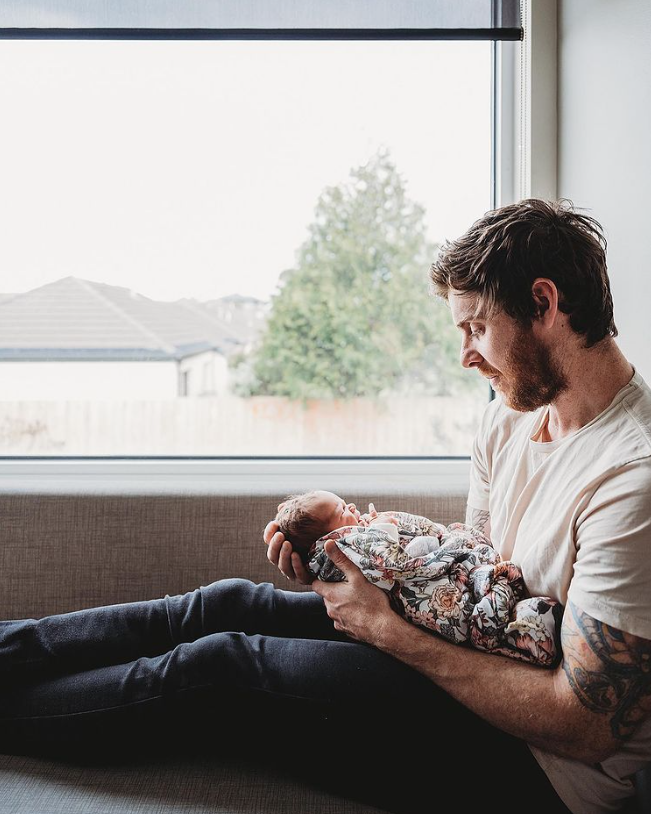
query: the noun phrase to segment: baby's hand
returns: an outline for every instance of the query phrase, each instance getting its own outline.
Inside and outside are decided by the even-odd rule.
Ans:
[[[378,514],[375,508],[373,503],[369,503],[369,509],[368,513],[361,514],[359,520],[359,524],[363,526],[369,526]]]

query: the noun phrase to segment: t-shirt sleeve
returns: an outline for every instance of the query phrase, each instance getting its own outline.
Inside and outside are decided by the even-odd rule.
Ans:
[[[575,541],[577,552],[573,575],[568,592],[568,599],[591,616],[618,629],[643,638],[651,639],[651,606],[648,599],[651,594],[651,459],[645,458],[628,464],[601,482],[577,520],[575,527]]]
[[[489,455],[491,432],[497,402],[490,402],[483,414],[479,428],[474,438],[471,456],[468,503],[471,508],[484,511],[489,511],[490,482],[490,466]]]

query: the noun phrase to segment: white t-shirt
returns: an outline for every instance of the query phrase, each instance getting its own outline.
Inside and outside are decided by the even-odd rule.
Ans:
[[[487,407],[474,443],[468,503],[471,508],[490,511],[491,539],[503,558],[512,560],[521,567],[530,596],[547,595],[565,604],[569,600],[589,615],[620,630],[651,640],[651,390],[637,371],[603,412],[570,436],[547,443],[534,441],[548,420],[548,406],[532,413],[515,412],[496,399]],[[529,747],[566,805],[576,814],[599,814],[618,810],[624,797],[631,796],[631,775],[651,759],[651,717],[641,724],[618,752],[595,766],[555,756],[535,747]]]

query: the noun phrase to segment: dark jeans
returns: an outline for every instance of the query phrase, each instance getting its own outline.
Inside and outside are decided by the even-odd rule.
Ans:
[[[499,811],[567,812],[524,742],[491,727],[415,671],[367,645],[355,643],[335,631],[318,595],[277,590],[273,586],[236,579],[219,581],[183,595],[85,610],[40,619],[0,622],[0,751],[100,761],[118,755],[212,748],[227,755],[240,754],[298,773],[308,781],[394,812],[413,811],[425,793],[435,805],[440,788],[441,799],[474,796],[499,801]]]

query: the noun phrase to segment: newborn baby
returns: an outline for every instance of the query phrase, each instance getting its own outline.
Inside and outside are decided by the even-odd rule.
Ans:
[[[318,546],[318,541],[328,533],[341,528],[361,526],[365,527],[374,526],[382,528],[388,525],[401,528],[401,537],[409,537],[437,535],[446,528],[423,517],[403,512],[377,512],[373,504],[369,504],[369,512],[361,515],[354,503],[347,503],[340,496],[328,491],[316,490],[288,497],[278,508],[278,513],[275,519],[284,535],[309,567],[309,559]]]
[[[559,631],[563,608],[558,602],[547,597],[527,598],[522,573],[515,563],[502,560],[488,538],[476,529],[461,523],[446,526],[418,515],[395,511],[378,513],[371,503],[367,514],[361,514],[355,505],[330,492],[319,490],[289,497],[279,505],[276,520],[285,537],[300,555],[310,571],[323,581],[340,581],[345,577],[325,554],[325,541],[332,539],[370,582],[387,591],[394,609],[409,620],[456,643],[469,643],[480,649],[551,667],[556,665],[560,657]]]

